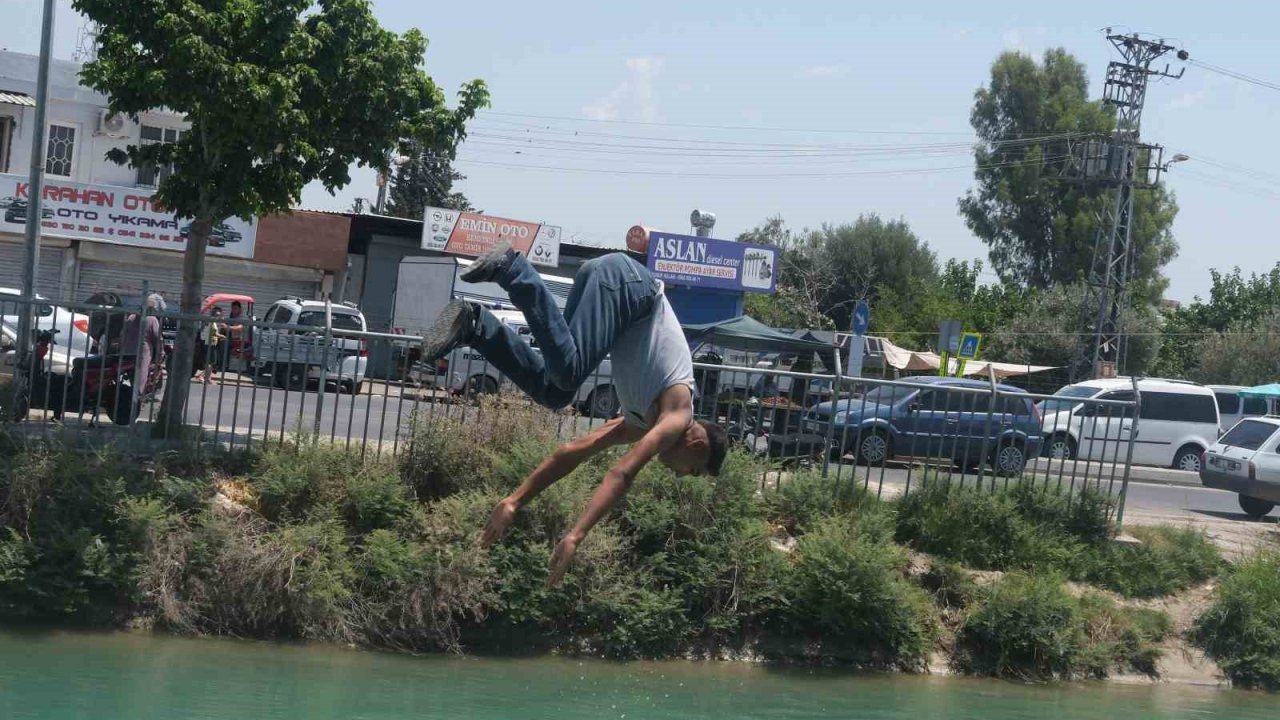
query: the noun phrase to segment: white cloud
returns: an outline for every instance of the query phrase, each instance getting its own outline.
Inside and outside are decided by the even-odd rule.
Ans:
[[[800,73],[800,77],[820,79],[833,78],[844,74],[846,68],[842,65],[815,65],[803,69]]]
[[[665,61],[659,57],[634,57],[626,59],[625,63],[629,76],[607,93],[583,106],[582,111],[585,116],[594,120],[614,120],[627,116],[650,122],[658,120],[658,107],[654,89],[654,80],[663,72]]]

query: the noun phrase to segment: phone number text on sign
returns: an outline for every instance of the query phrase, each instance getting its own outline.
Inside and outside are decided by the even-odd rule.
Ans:
[[[737,267],[727,266],[705,265],[693,263],[675,261],[657,260],[653,269],[659,273],[675,273],[683,275],[694,275],[704,277],[731,280],[736,279],[738,275]]]

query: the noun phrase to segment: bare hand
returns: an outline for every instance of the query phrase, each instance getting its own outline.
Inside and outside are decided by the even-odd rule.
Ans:
[[[576,552],[577,540],[571,536],[566,536],[557,544],[552,556],[550,564],[550,572],[546,584],[546,588],[554,588],[562,582],[573,559]]]
[[[504,537],[513,521],[518,508],[515,502],[509,499],[501,500],[493,511],[490,518],[483,531],[479,541],[480,547],[487,548],[496,543]]]

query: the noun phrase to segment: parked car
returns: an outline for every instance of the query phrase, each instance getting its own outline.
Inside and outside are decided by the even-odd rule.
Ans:
[[[256,377],[270,379],[278,387],[304,389],[312,382],[319,382],[322,375],[339,390],[357,394],[362,391],[368,360],[367,340],[342,333],[347,332],[364,332],[368,329],[365,317],[357,307],[351,304],[336,303],[331,305],[333,335],[329,346],[325,348],[325,302],[287,297],[274,302],[264,316],[264,323],[289,326],[285,328],[259,327],[253,334],[253,366]]]
[[[89,317],[68,308],[49,304],[37,307],[34,330],[55,330],[52,345],[45,361],[47,370],[63,375],[70,375],[71,365],[75,358],[85,356],[91,345],[88,337]],[[6,301],[5,296],[21,296],[21,291],[11,288],[0,288],[0,352],[5,353],[0,363],[4,365],[7,374],[15,363],[14,353],[17,343],[20,305],[12,301]]]
[[[5,210],[4,218],[6,222],[13,223],[22,223],[26,221],[28,204],[26,200],[19,199],[15,199]],[[42,206],[41,211],[41,215],[43,219],[51,219],[55,217],[54,210],[47,206]]]
[[[1240,390],[1247,389],[1243,386],[1219,385],[1207,385],[1214,392],[1219,411],[1220,425],[1223,430],[1228,430],[1245,417],[1255,417],[1274,414],[1273,400],[1259,398],[1242,398],[1239,394]]]
[[[987,462],[1001,475],[1016,475],[1022,471],[1029,457],[1037,456],[1041,449],[1040,417],[1032,401],[1022,397],[1000,397],[998,407],[991,407],[991,394],[954,391],[958,388],[989,390],[990,384],[976,380],[941,377],[919,377],[906,380],[906,385],[879,386],[860,398],[818,404],[805,415],[804,432],[825,435],[829,422],[834,422],[835,448],[842,456],[851,452],[860,463],[876,466],[893,457],[921,457],[946,458],[965,468],[976,468]],[[1018,393],[1021,389],[999,384],[1000,391]]]
[[[435,386],[456,394],[483,394],[496,393],[500,389],[511,389],[515,386],[492,365],[488,363],[480,352],[468,346],[460,346],[438,361],[432,375],[432,367],[419,374],[419,381],[426,386]],[[592,417],[611,418],[620,411],[620,402],[612,385],[611,360],[607,357],[579,388],[573,404]],[[493,315],[524,338],[536,349],[537,345],[521,312],[510,310],[494,310]]]
[[[1134,401],[1133,382],[1129,377],[1086,381],[1065,387],[1055,394],[1056,398],[1039,403],[1047,455],[1054,458],[1122,462],[1127,455],[1128,441],[1134,440],[1132,460],[1135,464],[1169,467],[1195,472],[1201,469],[1201,456],[1220,436],[1220,420],[1216,396],[1211,389],[1189,381],[1148,378],[1139,379],[1137,383],[1141,396],[1141,408],[1136,434],[1132,408],[1087,403],[1092,400]]]
[[[242,234],[238,231],[224,223],[217,223],[212,229],[209,244],[214,247],[222,247],[229,243],[240,242],[242,239]],[[184,239],[188,238],[192,224],[188,223],[180,228],[179,235]]]
[[[1268,514],[1280,500],[1280,417],[1252,417],[1241,420],[1204,453],[1204,461],[1199,472],[1202,484],[1206,487],[1236,492],[1241,509],[1250,516],[1260,518]]]

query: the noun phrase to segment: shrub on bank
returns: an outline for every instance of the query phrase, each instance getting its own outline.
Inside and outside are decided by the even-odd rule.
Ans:
[[[1223,576],[1215,594],[1214,602],[1196,621],[1192,637],[1220,667],[1228,678],[1237,686],[1280,690],[1280,554],[1274,551],[1242,561]]]
[[[786,601],[778,611],[791,636],[813,644],[808,653],[821,658],[881,667],[919,668],[926,662],[937,633],[937,623],[930,600],[923,590],[905,577],[909,558],[903,549],[891,543],[886,536],[857,522],[854,518],[838,515],[819,521],[810,532],[800,538],[786,585]]]
[[[776,487],[765,490],[762,494],[762,501],[766,518],[773,524],[784,529],[792,536],[798,536],[809,530],[824,518],[835,515],[878,513],[886,518],[883,505],[875,495],[867,491],[853,478],[823,477],[819,472],[810,470],[796,473],[791,478],[779,481]]]
[[[1123,609],[1104,596],[1090,593],[1078,599],[1067,593],[1059,576],[1010,573],[982,594],[966,618],[957,637],[956,663],[964,671],[987,675],[1028,679],[1104,677],[1116,668],[1152,673],[1159,654],[1158,644],[1172,628],[1168,617],[1155,611]]]
[[[1217,575],[1224,563],[1218,550],[1199,530],[1169,526],[1142,527],[1138,526],[1127,530],[1140,544],[1108,543],[1092,546],[1080,557],[1074,574],[1085,581],[1114,591],[1126,597],[1146,598],[1164,596],[1203,582]]]

